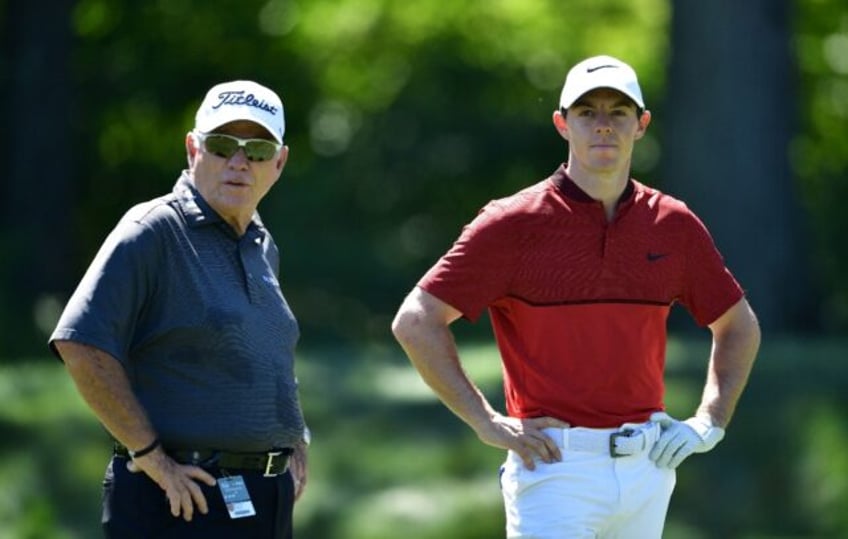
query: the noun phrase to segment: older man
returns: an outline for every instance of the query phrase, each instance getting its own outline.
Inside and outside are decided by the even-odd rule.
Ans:
[[[82,396],[115,440],[115,452],[105,474],[102,521],[106,538],[291,538],[293,504],[305,485],[307,432],[301,410],[293,366],[299,328],[278,284],[279,254],[276,244],[257,214],[257,205],[277,181],[288,159],[283,104],[275,92],[254,82],[241,80],[215,85],[197,110],[195,126],[185,137],[188,165],[170,193],[131,208],[108,236],[67,305],[48,343],[64,362]]]

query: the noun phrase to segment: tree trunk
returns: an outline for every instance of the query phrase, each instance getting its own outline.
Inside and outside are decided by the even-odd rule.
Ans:
[[[0,316],[4,328],[0,342],[5,356],[44,352],[44,331],[51,318],[51,295],[67,288],[72,206],[69,196],[73,172],[73,142],[70,132],[72,86],[70,78],[71,18],[73,0],[56,0],[47,8],[40,2],[15,1],[7,4],[4,35],[5,49],[10,52],[2,78],[2,99],[7,126],[3,136],[8,175],[2,183],[2,216],[0,220],[0,236],[4,249],[1,292],[3,299]]]
[[[664,124],[663,172],[665,191],[681,197],[707,224],[728,265],[747,292],[748,297],[764,328],[779,331],[817,328],[816,301],[810,280],[809,242],[804,241],[804,221],[788,159],[788,147],[795,122],[795,69],[790,53],[789,0],[716,0],[705,2],[694,0],[676,0],[673,4],[671,51]]]

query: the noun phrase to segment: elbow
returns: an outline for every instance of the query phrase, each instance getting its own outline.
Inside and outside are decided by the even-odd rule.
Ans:
[[[728,327],[725,336],[725,340],[733,345],[740,350],[744,350],[744,355],[749,358],[750,363],[754,362],[759,351],[762,335],[760,325],[756,316],[752,310],[748,308],[744,316],[739,317],[736,322]]]
[[[742,300],[720,317],[710,328],[713,332],[715,338],[720,341],[725,341],[746,348],[754,353],[758,350],[762,338],[760,325],[755,313],[746,300]]]
[[[748,335],[750,345],[754,350],[758,350],[762,339],[762,331],[758,319],[749,305],[748,310],[747,325],[746,332]]]
[[[415,313],[403,308],[401,308],[396,315],[391,324],[391,331],[396,340],[402,345],[410,341],[413,337],[414,329],[420,322],[419,318]]]
[[[752,332],[753,336],[752,338],[758,349],[762,339],[762,334],[760,326],[758,320],[754,317],[752,324]]]
[[[416,288],[403,302],[393,320],[391,326],[391,330],[396,340],[406,349],[420,345],[436,338],[459,316],[459,312],[440,300]]]

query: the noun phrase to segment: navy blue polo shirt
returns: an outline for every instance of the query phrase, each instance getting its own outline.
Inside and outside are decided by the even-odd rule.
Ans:
[[[272,237],[255,214],[245,234],[241,237],[203,200],[184,172],[169,195],[138,205],[128,211],[109,235],[68,303],[49,341],[72,340],[106,351],[124,366],[134,391],[166,447],[188,449],[215,449],[235,451],[262,451],[279,447],[289,447],[302,438],[304,425],[293,366],[299,328],[278,283],[279,253]]]

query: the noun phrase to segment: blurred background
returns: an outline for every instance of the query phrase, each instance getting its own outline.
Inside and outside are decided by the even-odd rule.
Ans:
[[[636,67],[653,121],[646,137],[637,144],[633,176],[685,200],[704,219],[762,322],[765,345],[726,440],[714,452],[691,459],[681,468],[665,535],[671,538],[745,538],[848,537],[848,240],[848,212],[839,206],[848,198],[848,5],[842,0],[517,0],[393,2],[386,0],[54,0],[49,3],[0,0],[0,92],[5,128],[0,131],[7,168],[0,194],[0,405],[0,538],[85,538],[98,536],[100,481],[110,449],[109,440],[44,345],[63,306],[106,234],[130,205],[169,192],[185,163],[184,137],[206,89],[220,81],[249,77],[278,90],[286,107],[289,165],[259,210],[282,250],[282,287],[302,326],[298,368],[307,418],[314,432],[309,490],[296,508],[298,537],[322,539],[502,538],[504,524],[496,474],[503,454],[480,443],[419,381],[389,333],[390,320],[403,297],[485,203],[543,179],[565,159],[566,147],[550,123],[567,69],[585,56],[612,53]],[[673,414],[689,415],[699,398],[710,336],[676,308],[669,345],[668,406]],[[502,405],[499,360],[487,322],[455,324],[468,370],[495,404]]]

